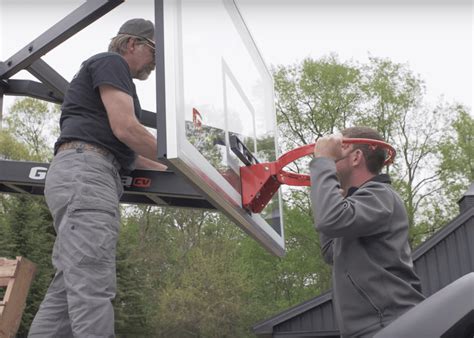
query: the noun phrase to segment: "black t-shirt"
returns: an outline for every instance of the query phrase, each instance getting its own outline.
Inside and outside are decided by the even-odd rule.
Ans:
[[[105,84],[110,85],[132,96],[134,105],[135,115],[140,119],[141,109],[128,64],[123,57],[116,53],[105,52],[95,55],[83,62],[80,69],[71,82],[65,94],[60,121],[61,134],[55,145],[55,153],[60,144],[73,140],[79,140],[99,145],[109,150],[116,158],[124,170],[128,171],[133,170],[136,156],[135,152],[115,137],[110,126],[106,110],[100,96],[99,86]]]

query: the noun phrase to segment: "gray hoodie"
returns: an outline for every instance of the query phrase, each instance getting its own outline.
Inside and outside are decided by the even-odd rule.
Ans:
[[[326,158],[315,158],[310,162],[311,182],[311,200],[316,229],[320,234],[322,253],[326,262],[332,265],[333,303],[336,317],[342,337],[370,336],[424,299],[421,293],[420,281],[414,271],[408,239],[408,217],[401,197],[392,189],[388,175],[378,175],[358,188],[351,189],[345,198],[340,194],[334,161]]]

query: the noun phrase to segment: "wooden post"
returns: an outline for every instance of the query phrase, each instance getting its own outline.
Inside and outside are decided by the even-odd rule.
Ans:
[[[17,331],[19,327],[26,303],[27,295],[36,271],[36,265],[24,257],[17,257],[16,260],[9,260],[5,258],[0,258],[0,287],[6,288],[3,300],[0,301],[0,337],[15,337]]]

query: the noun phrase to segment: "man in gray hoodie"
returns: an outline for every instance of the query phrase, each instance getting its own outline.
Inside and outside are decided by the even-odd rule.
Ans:
[[[323,256],[326,262],[332,265],[333,303],[338,326],[343,337],[370,337],[425,298],[421,293],[420,281],[414,271],[408,239],[409,234],[407,214],[401,197],[391,188],[389,175],[379,174],[385,162],[385,151],[379,147],[374,148],[364,144],[350,144],[342,142],[342,138],[365,138],[383,140],[379,133],[372,129],[364,127],[354,127],[343,130],[342,136],[332,135],[320,138],[315,144],[314,157],[310,164],[311,180],[311,199],[315,225],[320,237]]]

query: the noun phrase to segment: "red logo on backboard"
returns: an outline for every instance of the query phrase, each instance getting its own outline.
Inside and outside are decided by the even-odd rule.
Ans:
[[[151,186],[151,179],[144,177],[137,177],[133,179],[132,186],[140,188],[147,188]]]
[[[202,117],[198,110],[195,108],[193,108],[193,124],[195,128],[199,130],[201,128],[202,124]]]

